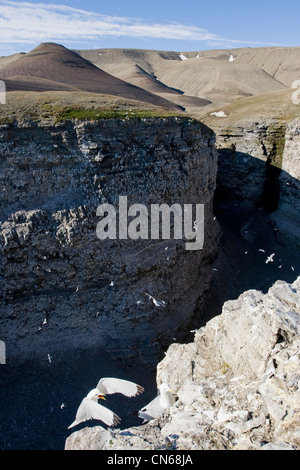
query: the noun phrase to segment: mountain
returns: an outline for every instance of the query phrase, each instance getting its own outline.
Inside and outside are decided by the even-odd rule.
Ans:
[[[277,80],[284,84],[290,88],[294,80],[300,79],[300,47],[274,47],[270,48],[254,48],[256,49],[248,48],[238,49],[231,51],[234,55],[236,63],[247,63],[262,69]]]
[[[191,96],[178,89],[168,86],[160,80],[156,74],[157,71],[166,64],[173,66],[179,57],[178,53],[174,52],[147,51],[141,50],[121,50],[117,49],[111,50],[96,50],[76,51],[79,55],[92,63],[96,66],[117,77],[139,87],[170,101],[189,110],[201,108],[212,102],[199,96]]]
[[[287,91],[291,88],[293,81],[300,79],[300,47],[286,48],[272,47],[182,52],[133,49],[114,49],[70,50],[54,43],[44,43],[26,55],[22,53],[0,58],[0,79],[4,79],[8,90],[35,91],[82,91],[117,96],[173,110],[185,109],[189,113],[197,118],[222,109],[242,99],[260,96],[264,96],[274,93]]]
[[[13,62],[17,60],[21,57],[22,57],[27,54],[25,53],[17,53],[10,56],[4,56],[0,57],[0,69],[4,67],[8,64]]]
[[[261,47],[259,48],[241,48],[225,50],[212,50],[206,51],[184,52],[181,54],[186,58],[191,59],[195,58],[202,59],[212,59],[219,63],[222,62],[230,62],[236,64],[248,64],[263,70],[275,79],[290,88],[294,80],[300,79],[300,47]]]
[[[177,61],[172,67],[165,65],[159,70],[159,78],[167,85],[176,87],[191,95],[200,96],[213,102],[222,103],[229,103],[243,97],[256,95],[286,89],[286,86],[276,80],[260,68],[247,64],[238,64],[227,61],[217,61],[211,58],[201,58],[197,59],[191,59],[184,61]]]
[[[29,53],[7,62],[0,69],[0,79],[5,80],[8,91],[23,90],[31,91],[68,90],[73,90],[112,95],[124,98],[137,100],[152,104],[159,107],[178,110],[177,106],[166,100],[145,90],[117,78],[98,68],[74,52],[60,45],[51,43],[43,43]]]
[[[195,107],[191,110],[190,105],[196,104],[198,106],[197,114],[206,112],[203,106],[205,101],[197,103],[195,98],[212,102],[213,106],[225,106],[241,98],[287,90],[291,85],[292,81],[300,77],[300,48],[271,48],[220,50],[185,52],[170,52],[164,51],[112,49],[82,50],[76,52],[105,71],[120,78],[150,90],[163,97],[168,89],[168,99],[179,102],[178,94],[181,94],[181,101],[188,111],[195,111]],[[138,69],[142,69],[147,78],[141,74]]]

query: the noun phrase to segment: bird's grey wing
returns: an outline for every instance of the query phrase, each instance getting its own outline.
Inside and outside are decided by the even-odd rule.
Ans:
[[[149,404],[144,407],[138,412],[138,416],[146,421],[150,421],[148,420],[153,419],[161,412],[160,397],[161,396],[158,396],[152,400]]]
[[[146,412],[154,406],[155,406],[156,402],[158,402],[160,397],[158,395],[157,397],[153,399],[153,400],[140,410],[140,411],[144,411]]]
[[[138,417],[144,420],[143,423],[148,422],[154,419],[154,417],[144,412],[140,411],[139,410]]]
[[[103,422],[108,426],[115,426],[119,424],[121,420],[117,415],[107,408],[106,408],[94,401],[88,398],[84,398],[79,407],[76,416],[76,420],[69,428],[73,427],[83,422],[94,419],[99,420]]]
[[[120,379],[114,378],[103,378],[98,382],[97,388],[101,393],[110,394],[120,393],[128,397],[133,397],[138,395],[144,392],[144,388],[132,382]]]

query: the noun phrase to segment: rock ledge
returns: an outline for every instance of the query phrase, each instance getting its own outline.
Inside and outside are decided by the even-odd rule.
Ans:
[[[266,295],[254,290],[243,293],[237,300],[225,302],[222,313],[197,332],[193,343],[185,345],[172,344],[163,360],[157,367],[157,384],[167,381],[178,394],[178,401],[171,409],[151,423],[123,431],[107,431],[100,427],[84,429],[71,435],[66,442],[65,450],[78,449],[131,450],[143,449],[148,450],[169,449],[188,450],[300,450],[300,444],[300,299],[300,277],[291,285],[279,280]]]

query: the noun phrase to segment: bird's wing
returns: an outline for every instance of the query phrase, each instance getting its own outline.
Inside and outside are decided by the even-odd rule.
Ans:
[[[157,408],[160,402],[160,396],[155,397],[150,403],[141,409],[140,412],[144,412],[147,413],[147,412],[151,413],[151,411]]]
[[[155,398],[147,405],[138,412],[138,416],[146,421],[150,421],[150,420],[155,418],[161,411],[160,398],[160,396],[158,396]]]
[[[164,404],[162,404],[160,395],[159,395],[147,405],[139,411],[138,416],[146,421],[148,421],[152,418],[152,419],[157,417],[159,415],[164,412],[168,405]],[[171,406],[175,403],[175,399],[172,393],[169,393],[168,396],[169,406]]]
[[[144,392],[144,388],[132,382],[120,379],[114,378],[102,378],[99,382],[97,386],[98,390],[103,393],[108,394],[112,394],[119,393],[124,395],[128,397],[133,397],[138,395]]]
[[[88,420],[93,420],[91,419],[99,420],[103,422],[108,426],[115,426],[119,424],[121,420],[117,415],[107,408],[106,408],[94,401],[88,398],[84,398],[79,407],[77,412],[75,421],[69,428],[73,427],[79,424]]]
[[[144,412],[140,411],[139,410],[138,417],[144,420],[143,423],[143,424],[150,421],[154,419],[154,417],[149,414],[148,414]]]

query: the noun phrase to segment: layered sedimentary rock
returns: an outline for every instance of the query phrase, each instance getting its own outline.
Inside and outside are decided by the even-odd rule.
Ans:
[[[217,198],[218,206],[223,209],[250,211],[256,210],[261,207],[269,211],[276,210],[279,198],[279,183],[285,139],[286,127],[277,121],[270,119],[255,123],[245,121],[229,128],[225,126],[217,131],[217,144],[219,151],[219,165]]]
[[[280,197],[278,209],[272,216],[272,221],[275,222],[278,232],[278,238],[285,243],[291,242],[296,244],[297,247],[300,247],[300,223],[299,219],[300,207],[300,120],[299,118],[288,124],[285,138],[285,144],[282,161],[282,170],[279,181],[280,185]]]
[[[300,450],[300,377],[299,372],[300,356],[300,277],[292,284],[279,281],[264,295],[258,291],[247,291],[236,300],[226,302],[221,315],[215,318],[197,332],[193,343],[185,345],[172,344],[163,360],[157,367],[157,386],[166,381],[177,393],[178,399],[174,406],[150,423],[121,432],[105,430],[100,427],[85,429],[71,435],[66,442],[66,449],[98,449],[125,450],[132,449],[231,450]]]
[[[217,145],[219,153],[219,168],[217,181],[216,204],[218,209],[228,211],[236,210],[251,213],[257,218],[256,209],[264,209],[269,215],[268,219],[274,227],[277,239],[283,244],[295,243],[298,247],[300,243],[299,211],[300,207],[300,163],[300,135],[299,118],[285,124],[279,120],[265,119],[253,124],[246,121],[235,126],[217,129]]]
[[[188,323],[196,307],[201,307],[212,273],[210,265],[217,252],[218,227],[212,216],[212,201],[216,183],[217,159],[214,134],[205,126],[189,118],[170,118],[118,119],[91,121],[72,120],[55,124],[15,123],[2,125],[0,131],[0,179],[1,189],[0,212],[1,287],[0,296],[1,320],[1,339],[6,343],[8,360],[22,359],[31,354],[44,354],[75,347],[92,347],[105,348],[114,357],[127,357],[139,354],[149,362],[157,355],[162,341],[169,341],[176,331]],[[185,251],[185,240],[110,240],[100,240],[95,233],[100,218],[96,216],[97,206],[107,202],[118,209],[119,196],[128,196],[128,205],[143,204],[148,208],[152,204],[205,204],[205,242],[203,251]],[[158,307],[147,294],[166,303]]]

